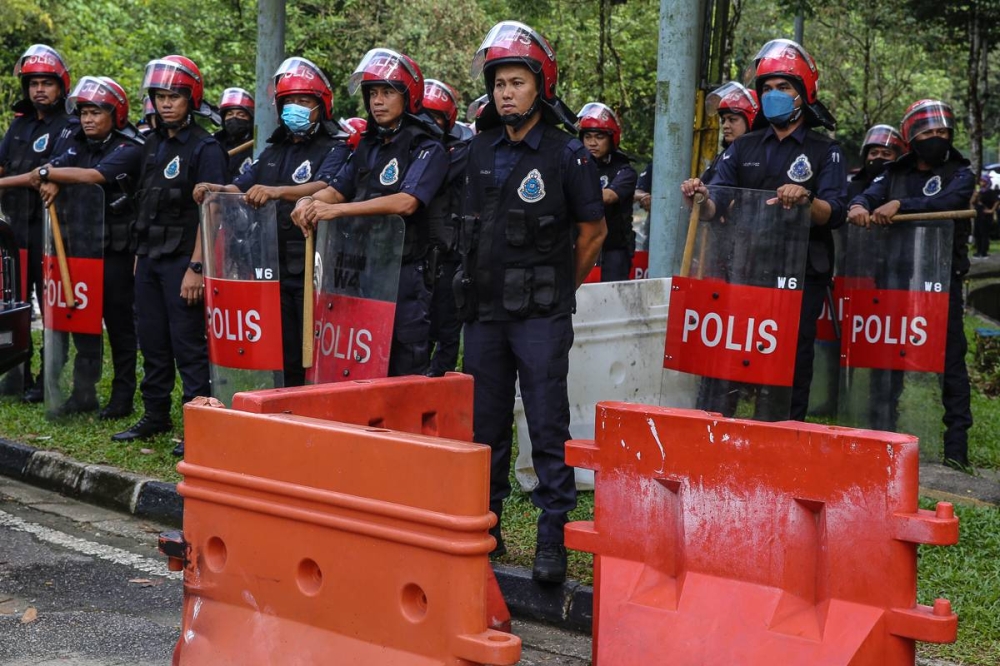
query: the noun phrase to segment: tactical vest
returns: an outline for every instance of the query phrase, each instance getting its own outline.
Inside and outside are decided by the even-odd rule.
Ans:
[[[357,164],[355,201],[365,201],[399,192],[413,155],[424,139],[431,137],[421,126],[404,122],[404,126],[389,144],[383,144],[377,136],[365,136],[358,146],[352,158]],[[405,225],[403,264],[423,259],[428,247],[429,239],[427,212],[424,206],[420,206],[414,214],[403,218]],[[372,167],[368,167],[370,153],[378,147],[378,152]]]
[[[241,140],[232,140],[224,130],[220,130],[212,135],[218,140],[225,150],[227,154],[227,183],[231,183],[253,162],[253,145],[249,147],[231,155],[230,156],[229,151],[239,146],[252,139],[252,134]]]
[[[198,207],[193,198],[194,176],[192,172],[195,152],[212,136],[192,121],[185,129],[189,134],[186,141],[169,140],[166,135],[156,131],[150,133],[144,146],[143,170],[140,189],[137,194],[139,212],[135,223],[136,253],[154,258],[176,254],[189,254],[193,252],[200,219]],[[162,156],[157,160],[157,154],[162,144]]]
[[[815,194],[817,187],[817,175],[831,146],[837,142],[815,131],[807,130],[800,149],[792,151],[780,169],[767,168],[766,149],[764,140],[768,131],[764,129],[751,132],[738,138],[740,145],[739,158],[741,162],[738,166],[740,187],[749,189],[774,190],[785,184],[798,184]],[[835,249],[831,227],[827,225],[810,225],[806,271],[806,280],[812,282],[829,281],[833,273]],[[801,163],[795,164],[803,154],[809,162],[811,174],[802,181],[793,180],[789,174],[794,167],[801,169]],[[747,166],[748,162],[760,163],[762,167],[752,168]],[[795,141],[786,137],[786,141]]]
[[[430,244],[446,252],[454,252],[457,248],[458,232],[456,216],[460,215],[464,197],[465,175],[468,160],[469,144],[463,141],[450,141],[446,144],[450,161],[448,174],[444,184],[432,201],[427,210]]]
[[[29,172],[49,161],[55,146],[58,141],[72,136],[79,127],[77,118],[61,109],[47,117],[49,122],[39,120],[36,115],[16,116],[7,132],[9,137],[7,157],[2,165],[5,177]],[[4,188],[0,194],[0,207],[9,218],[21,247],[26,247],[28,225],[41,221],[42,213],[41,200],[36,190],[29,188]]]
[[[299,185],[313,180],[325,158],[334,147],[343,142],[319,131],[304,142],[294,143],[290,139],[269,145],[261,154],[257,165],[256,184],[271,186]],[[290,217],[296,202],[280,200],[275,203],[278,227],[279,253],[279,264],[283,275],[300,275],[304,272],[305,241],[301,231],[293,223]]]
[[[575,302],[575,286],[573,240],[574,224],[567,216],[562,179],[562,160],[567,144],[575,138],[545,123],[539,150],[523,150],[505,183],[499,188],[494,183],[494,144],[503,127],[487,131],[475,136],[470,148],[467,185],[470,208],[462,220],[459,249],[464,257],[456,279],[456,297],[463,318],[467,320],[502,321],[572,312]]]
[[[130,249],[132,240],[131,229],[134,213],[131,203],[127,200],[127,194],[117,182],[108,182],[103,184],[105,208],[104,219],[104,249],[116,252],[122,252]],[[142,144],[136,140],[114,132],[112,139],[96,150],[90,150],[85,136],[81,129],[73,139],[77,153],[76,167],[87,169],[95,168],[105,157],[111,154],[121,145],[128,144],[135,146],[140,151]],[[137,174],[133,173],[128,175],[134,186]]]
[[[635,235],[632,225],[632,219],[634,191],[621,196],[616,203],[604,206],[605,217],[607,226],[607,235],[602,247],[609,249],[625,249],[632,253],[635,248]],[[612,153],[609,162],[605,164],[599,160],[595,161],[603,190],[609,186],[622,168],[629,166],[630,160],[618,153]]]

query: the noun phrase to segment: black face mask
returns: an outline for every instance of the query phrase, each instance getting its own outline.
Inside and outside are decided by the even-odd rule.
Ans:
[[[911,147],[918,157],[932,167],[940,166],[946,162],[950,156],[951,144],[950,140],[942,137],[930,137],[925,139],[912,142]]]
[[[247,136],[252,130],[252,121],[240,118],[228,118],[223,123],[226,134],[230,137],[238,139]]]
[[[866,174],[871,178],[874,178],[882,174],[885,171],[886,165],[891,161],[883,158],[874,158],[866,162],[865,169]]]

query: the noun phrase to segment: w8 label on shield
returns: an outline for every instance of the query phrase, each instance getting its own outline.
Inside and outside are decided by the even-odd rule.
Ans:
[[[230,368],[252,370],[279,370],[283,367],[280,299],[280,284],[276,281],[253,281],[229,280],[205,277],[205,292],[206,322],[210,362],[214,365]]]
[[[847,367],[939,373],[943,372],[946,340],[949,297],[947,290],[922,292],[917,291],[867,289],[855,289],[847,292],[848,300],[843,322],[841,348],[841,365]]]
[[[791,386],[794,368],[802,291],[728,284],[721,281],[673,277],[663,367],[695,375],[772,386]]]

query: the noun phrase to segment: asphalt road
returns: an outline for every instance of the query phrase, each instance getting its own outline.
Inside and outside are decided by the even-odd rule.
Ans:
[[[156,551],[156,535],[167,528],[0,477],[0,666],[146,666],[170,664],[173,648],[179,636],[183,590],[181,574],[166,571],[165,560]],[[514,630],[524,641],[523,666],[587,666],[590,662],[590,638],[532,623],[516,622]]]

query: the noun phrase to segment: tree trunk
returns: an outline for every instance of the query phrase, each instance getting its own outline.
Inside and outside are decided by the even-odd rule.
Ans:
[[[973,3],[968,23],[969,43],[968,66],[967,109],[970,149],[969,159],[972,163],[973,173],[978,175],[982,169],[983,127],[983,101],[980,94],[985,92],[986,51],[978,7],[978,3]]]

